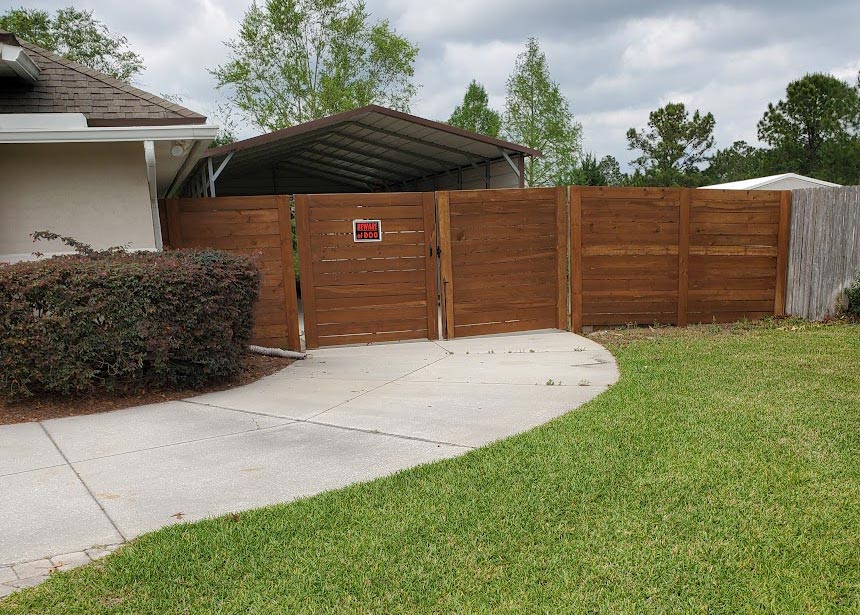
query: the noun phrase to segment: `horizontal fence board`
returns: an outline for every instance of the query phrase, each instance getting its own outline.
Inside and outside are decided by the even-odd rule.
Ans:
[[[320,335],[319,340],[319,345],[324,346],[358,344],[368,344],[415,339],[427,339],[429,334],[427,329],[420,329],[390,332],[386,333],[380,332],[369,332],[346,335],[329,336],[325,335]]]
[[[410,319],[383,318],[377,321],[363,321],[359,323],[350,321],[342,323],[318,323],[319,336],[360,334],[365,333],[381,333],[403,331],[416,331],[421,330],[426,331],[427,322],[426,313],[422,309],[422,313],[418,318]]]
[[[329,221],[363,219],[380,219],[384,221],[388,219],[410,219],[419,220],[423,219],[423,209],[419,206],[376,206],[358,207],[340,206],[321,208],[313,207],[310,212],[311,220],[320,221]]]

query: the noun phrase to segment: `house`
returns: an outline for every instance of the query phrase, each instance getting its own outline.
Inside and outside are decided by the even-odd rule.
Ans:
[[[0,31],[0,261],[10,262],[30,258],[34,249],[50,255],[69,251],[60,243],[33,245],[30,234],[38,230],[51,230],[101,248],[125,244],[132,249],[158,249],[163,247],[156,200],[178,190],[216,134],[218,128],[207,124],[204,116],[19,39],[12,34]]]
[[[837,187],[841,185],[793,173],[781,174],[706,186],[702,188],[709,189],[750,190],[789,190],[811,188]]]

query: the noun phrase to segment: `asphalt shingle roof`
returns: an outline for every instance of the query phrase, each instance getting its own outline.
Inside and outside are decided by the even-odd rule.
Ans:
[[[205,116],[94,70],[25,41],[18,41],[41,70],[37,83],[31,84],[15,79],[0,79],[0,113],[82,113],[90,126],[113,126],[191,124],[204,124]]]

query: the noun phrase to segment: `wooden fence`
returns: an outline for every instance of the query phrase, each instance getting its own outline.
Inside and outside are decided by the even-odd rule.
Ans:
[[[782,191],[741,191],[664,188],[626,188],[572,187],[570,192],[571,324],[576,332],[587,326],[660,323],[684,326],[689,322],[724,322],[784,313],[790,206],[790,193]]]
[[[860,271],[860,186],[797,190],[792,193],[791,243],[788,270],[787,304],[786,309],[789,314],[812,320],[818,320],[834,315],[842,292]]]
[[[165,215],[167,244],[174,248],[214,248],[258,258],[261,276],[259,297],[255,309],[255,323],[252,342],[264,346],[284,347],[296,350],[301,349],[294,267],[289,196],[260,196],[251,197],[187,198],[166,200]]]
[[[739,191],[663,188],[570,187],[421,193],[296,195],[296,216],[307,347],[438,337],[437,274],[441,277],[442,323],[446,337],[549,328],[581,330],[587,326],[724,322],[784,314],[791,214],[790,191]],[[171,246],[219,248],[260,257],[262,280],[253,340],[262,345],[300,347],[289,200],[286,196],[169,199],[166,210],[167,237]],[[804,196],[795,215],[794,279],[793,292],[827,294],[814,284],[842,287],[860,260],[856,242],[860,207],[833,206],[831,217],[820,220],[813,196]],[[353,234],[354,220],[381,220],[381,242],[356,244]],[[828,242],[836,256],[820,256],[821,244]],[[833,270],[834,282],[821,281],[822,272]],[[838,229],[840,240],[824,239]],[[860,191],[840,193],[856,200]]]

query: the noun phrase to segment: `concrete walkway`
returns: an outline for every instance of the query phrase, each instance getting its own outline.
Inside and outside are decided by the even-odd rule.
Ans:
[[[100,556],[128,540],[162,526],[290,500],[385,475],[404,468],[461,454],[472,448],[529,429],[573,409],[606,389],[619,376],[613,357],[597,343],[570,333],[551,331],[525,334],[323,349],[273,375],[246,386],[177,401],[93,415],[0,427],[0,596],[42,579],[49,569],[74,567]]]

